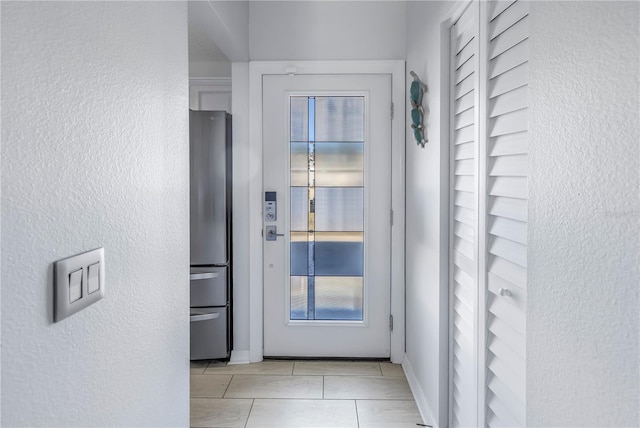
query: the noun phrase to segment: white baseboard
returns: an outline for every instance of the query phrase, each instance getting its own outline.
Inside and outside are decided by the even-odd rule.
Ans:
[[[417,379],[406,353],[402,364],[405,374],[420,414],[425,424],[427,424],[435,428],[439,428],[437,421],[433,416],[433,413],[427,402],[425,395]]]
[[[249,364],[250,362],[250,355],[249,350],[232,350],[230,358],[228,365],[232,365]]]

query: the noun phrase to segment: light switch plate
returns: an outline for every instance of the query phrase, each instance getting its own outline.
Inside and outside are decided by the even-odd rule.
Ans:
[[[57,322],[94,303],[104,297],[105,287],[105,276],[104,249],[103,247],[54,262],[54,321]],[[81,272],[80,284],[78,286],[78,272]]]

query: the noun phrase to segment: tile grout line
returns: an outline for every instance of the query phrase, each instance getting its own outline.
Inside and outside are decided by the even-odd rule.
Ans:
[[[247,418],[244,425],[244,428],[246,428],[248,424],[248,421],[250,417],[255,401],[255,397],[252,401],[250,409],[247,415]]]
[[[326,399],[325,398],[325,376],[322,376],[322,400]]]
[[[354,402],[356,413],[356,420],[358,428],[360,427],[359,418],[358,408],[357,404],[357,400],[355,399],[354,398]]]
[[[223,393],[221,398],[224,399],[227,392],[229,388],[232,381],[233,381],[234,375],[232,374],[228,384],[227,385],[225,389],[224,393]]]

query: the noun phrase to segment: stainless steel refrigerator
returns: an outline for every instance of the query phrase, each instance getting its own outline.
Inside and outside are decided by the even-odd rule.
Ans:
[[[190,282],[190,316],[191,336],[190,354],[192,360],[228,358],[231,347],[231,291],[232,287],[231,206],[232,199],[231,186],[232,167],[231,136],[231,115],[222,111],[196,111],[190,110],[190,260],[191,267]]]

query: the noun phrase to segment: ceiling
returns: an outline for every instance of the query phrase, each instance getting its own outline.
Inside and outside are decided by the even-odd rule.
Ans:
[[[192,62],[204,61],[211,62],[229,62],[228,58],[225,55],[215,43],[211,39],[204,28],[202,28],[202,22],[192,18],[190,13],[188,27],[189,55],[189,61]]]

